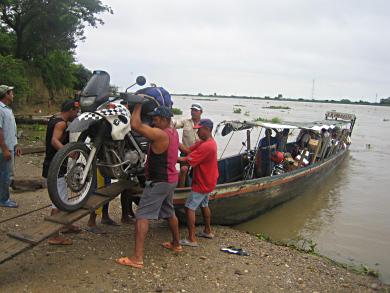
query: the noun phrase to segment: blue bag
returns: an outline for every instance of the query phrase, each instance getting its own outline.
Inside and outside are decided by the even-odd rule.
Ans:
[[[134,94],[141,95],[145,95],[153,98],[157,101],[160,106],[165,106],[171,108],[172,108],[173,102],[171,96],[167,90],[166,90],[162,87],[148,87],[139,90]]]

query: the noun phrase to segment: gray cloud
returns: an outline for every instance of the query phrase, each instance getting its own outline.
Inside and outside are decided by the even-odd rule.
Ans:
[[[124,87],[134,80],[136,75],[144,74],[149,81],[163,85],[173,92],[239,94],[261,96],[274,96],[280,93],[287,97],[311,97],[312,79],[316,79],[315,98],[323,99],[332,98],[339,99],[344,98],[374,100],[377,93],[381,97],[390,96],[389,67],[390,40],[387,35],[387,29],[390,25],[388,14],[390,2],[384,1],[321,0],[317,1],[301,0],[253,1],[249,0],[235,1],[147,0],[136,2],[112,0],[103,2],[113,7],[114,15],[104,15],[105,25],[96,29],[88,29],[86,33],[87,39],[77,47],[77,59],[91,69],[105,69],[110,73],[114,84]]]

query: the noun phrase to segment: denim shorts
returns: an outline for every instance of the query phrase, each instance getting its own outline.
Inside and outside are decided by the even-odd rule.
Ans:
[[[208,196],[209,198],[209,193],[199,193],[192,191],[190,196],[187,199],[185,205],[188,209],[195,210],[200,206],[203,207],[208,207],[208,203],[209,201]]]

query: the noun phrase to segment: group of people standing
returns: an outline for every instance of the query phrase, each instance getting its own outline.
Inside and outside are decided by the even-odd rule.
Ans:
[[[183,246],[198,247],[197,236],[212,239],[214,235],[211,229],[211,214],[208,204],[208,196],[215,188],[218,177],[217,145],[212,135],[213,123],[210,119],[201,119],[203,108],[198,104],[191,104],[191,118],[173,121],[172,108],[165,106],[159,106],[148,114],[152,119],[152,125],[142,122],[141,117],[142,104],[136,104],[130,120],[132,130],[150,140],[145,170],[146,184],[135,215],[135,247],[133,257],[117,258],[117,263],[137,268],[143,268],[144,244],[150,220],[167,219],[172,235],[172,241],[161,243],[163,247],[177,253],[183,251]],[[17,145],[17,138],[15,118],[9,105],[13,102],[13,86],[0,85],[0,207],[17,207],[17,203],[9,198],[9,190],[14,156],[21,153]],[[55,155],[69,140],[69,134],[66,130],[67,124],[77,117],[78,110],[72,100],[67,100],[61,106],[61,112],[55,115],[49,120],[46,136],[46,153],[43,165],[43,177],[47,178],[50,164]],[[173,195],[176,187],[183,187],[187,184],[191,184],[192,191],[185,204],[188,232],[188,238],[180,239],[178,219],[175,214],[173,203]],[[200,207],[203,215],[204,229],[198,233],[195,232],[195,211]],[[68,239],[62,238],[59,234],[48,240],[52,244],[72,244]],[[58,187],[61,195],[66,196],[66,182],[59,181]],[[180,144],[177,128],[183,128],[183,138]],[[69,225],[66,230],[79,230],[74,226]],[[58,209],[53,205],[51,214],[57,213]],[[105,210],[106,218],[112,221],[108,216],[108,205]],[[176,163],[180,163],[180,173],[176,168]]]
[[[149,113],[152,118],[153,127],[141,122],[141,112],[142,104],[137,104],[134,109],[131,119],[131,128],[151,141],[148,153],[146,167],[146,184],[136,213],[135,236],[135,247],[133,256],[120,258],[116,260],[118,264],[139,268],[143,268],[144,244],[148,229],[149,221],[163,218],[167,220],[172,236],[172,241],[161,243],[163,247],[177,253],[183,252],[183,246],[198,247],[195,230],[195,210],[201,206],[205,226],[198,236],[210,239],[214,237],[211,228],[211,214],[208,204],[208,197],[211,191],[215,188],[218,177],[217,146],[212,136],[213,122],[209,119],[201,119],[202,107],[198,104],[192,104],[191,109],[191,118],[174,122],[172,120],[173,114],[171,109],[165,106],[159,106]],[[181,163],[179,186],[183,186],[187,179],[188,168],[192,168],[191,184],[192,192],[185,204],[186,210],[188,233],[188,238],[180,240],[179,227],[173,204],[173,197],[174,189],[178,186],[179,174],[176,168],[177,161]],[[179,136],[176,128],[183,128],[183,143],[179,143]],[[178,154],[179,148],[181,152],[180,158]]]

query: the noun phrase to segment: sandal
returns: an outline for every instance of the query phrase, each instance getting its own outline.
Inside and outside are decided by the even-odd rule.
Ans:
[[[59,236],[57,236],[48,240],[48,243],[51,245],[72,245],[73,243],[74,242],[70,239]]]
[[[101,224],[113,226],[119,226],[121,225],[117,223],[113,220],[109,218],[107,219],[101,219]]]
[[[61,229],[60,232],[63,234],[77,234],[81,232],[83,230],[79,227],[74,225],[71,225],[67,226]]]
[[[95,235],[100,235],[107,234],[107,232],[102,230],[99,228],[95,226],[91,227],[88,227],[84,228],[84,230],[90,233],[97,234]]]
[[[181,245],[177,246],[172,246],[174,245],[170,242],[166,242],[162,243],[162,245],[163,247],[172,251],[176,253],[180,253],[183,252],[183,249]]]
[[[140,269],[144,268],[143,267],[143,262],[136,262],[127,257],[121,257],[123,258],[116,259],[116,263],[117,263],[121,265],[128,266]]]
[[[197,247],[199,246],[198,242],[191,242],[187,239],[182,239],[179,241],[180,245],[184,246]]]
[[[209,239],[212,239],[216,236],[212,233],[208,234],[203,231],[196,233],[197,238],[198,237],[201,237]]]

